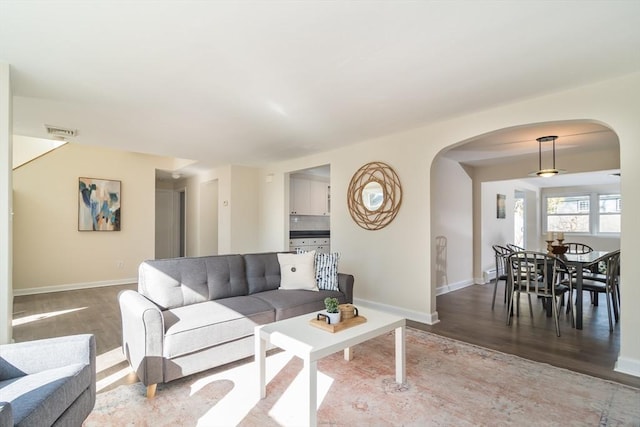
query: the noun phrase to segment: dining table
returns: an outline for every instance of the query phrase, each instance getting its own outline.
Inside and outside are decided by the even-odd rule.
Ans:
[[[583,297],[582,293],[583,283],[584,267],[590,265],[599,258],[610,252],[606,251],[592,251],[592,252],[581,254],[572,254],[568,253],[561,256],[565,263],[575,269],[575,287],[576,291],[575,314],[576,318],[575,325],[576,329],[583,329]]]

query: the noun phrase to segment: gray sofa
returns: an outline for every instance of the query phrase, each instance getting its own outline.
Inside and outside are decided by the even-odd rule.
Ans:
[[[11,344],[0,345],[0,426],[26,426],[30,427],[49,426],[80,426],[93,409],[96,397],[96,347],[94,335],[84,334]]]
[[[253,355],[254,351],[254,326],[324,309],[324,297],[337,297],[341,303],[352,303],[354,276],[338,273],[339,291],[280,290],[280,267],[276,252],[260,254],[228,255],[144,261],[139,268],[138,291],[128,290],[121,292],[118,297],[122,316],[123,352],[142,383],[147,386],[147,396],[153,397],[157,385]]]

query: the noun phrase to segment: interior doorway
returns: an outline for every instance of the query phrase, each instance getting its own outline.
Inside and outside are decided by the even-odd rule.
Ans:
[[[160,259],[182,257],[186,256],[186,188],[177,190],[163,189],[156,189],[155,212],[155,258]]]

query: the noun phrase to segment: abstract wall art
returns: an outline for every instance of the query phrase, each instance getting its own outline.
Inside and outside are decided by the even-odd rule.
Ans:
[[[79,182],[78,205],[78,231],[120,231],[121,227],[121,181],[80,177]]]
[[[498,194],[497,195],[497,218],[500,219],[505,219],[506,217],[506,195]]]

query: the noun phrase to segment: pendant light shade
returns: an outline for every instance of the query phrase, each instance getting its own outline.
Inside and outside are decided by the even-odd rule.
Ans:
[[[562,170],[556,169],[556,163],[555,142],[558,137],[556,136],[546,136],[535,139],[538,141],[539,149],[539,158],[538,171],[529,174],[533,176],[546,177],[551,177],[556,175],[560,173],[564,173],[566,171]],[[542,168],[542,142],[552,142],[552,164],[551,168]]]

